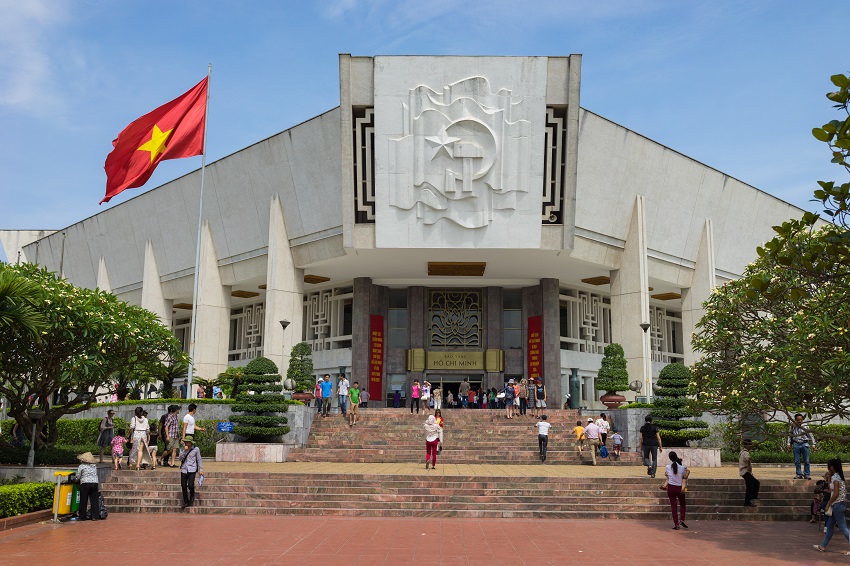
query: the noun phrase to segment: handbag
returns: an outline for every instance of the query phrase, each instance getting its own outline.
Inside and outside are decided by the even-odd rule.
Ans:
[[[826,510],[825,513],[826,516],[829,517],[833,516],[833,506],[830,505]]]

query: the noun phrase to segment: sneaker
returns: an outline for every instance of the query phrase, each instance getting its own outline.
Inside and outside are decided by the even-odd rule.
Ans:
[[[805,475],[804,474],[803,479],[807,480],[811,480],[812,479],[810,475]]]
[[[688,529],[688,527],[684,521],[682,521],[681,523],[680,521],[680,526],[685,529]]]
[[[803,476],[801,475],[797,475],[793,478],[796,479],[803,479]]]

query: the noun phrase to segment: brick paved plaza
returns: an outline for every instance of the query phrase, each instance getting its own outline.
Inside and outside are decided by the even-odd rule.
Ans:
[[[847,547],[838,533],[826,554],[818,554],[811,545],[821,541],[816,526],[803,522],[743,522],[693,521],[688,531],[672,531],[670,521],[473,519],[213,516],[170,514],[114,514],[102,522],[31,525],[0,533],[0,563],[53,565],[88,564],[94,566],[148,563],[164,560],[196,566],[244,564],[334,565],[338,564],[379,565],[409,564],[484,565],[556,564],[560,566],[626,564],[632,566],[669,565],[673,566],[774,564],[803,565],[842,562]]]

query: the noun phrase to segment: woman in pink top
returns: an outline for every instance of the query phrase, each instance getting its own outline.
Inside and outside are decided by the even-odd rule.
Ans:
[[[420,399],[421,389],[418,380],[414,380],[411,391],[411,406],[410,404],[411,414],[412,414],[415,405],[417,415],[419,412],[420,406]]]

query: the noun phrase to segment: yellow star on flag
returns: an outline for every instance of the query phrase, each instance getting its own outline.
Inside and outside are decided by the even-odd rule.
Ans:
[[[151,136],[151,139],[138,148],[138,150],[149,151],[151,164],[155,161],[156,157],[163,152],[166,146],[166,142],[173,129],[162,132],[157,125],[154,125]]]

